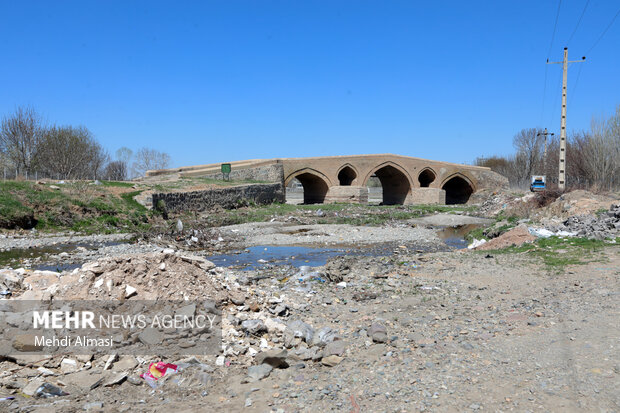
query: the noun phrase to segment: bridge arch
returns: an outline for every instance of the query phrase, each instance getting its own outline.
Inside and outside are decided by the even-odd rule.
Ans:
[[[465,204],[469,199],[471,195],[475,190],[475,187],[471,179],[460,173],[456,173],[447,177],[442,183],[441,188],[446,191],[446,204]]]
[[[340,186],[351,186],[353,182],[357,179],[358,173],[355,167],[348,163],[340,167],[338,171],[337,176]]]
[[[406,170],[398,164],[388,161],[377,166],[365,177],[363,185],[367,185],[370,178],[374,173],[380,181],[383,189],[383,205],[387,205],[404,204],[408,195],[409,195],[413,186],[411,178]]]
[[[304,204],[310,204],[323,203],[331,184],[329,178],[322,173],[314,169],[308,168],[304,168],[289,175],[285,180],[285,185],[289,185],[290,181],[296,178],[300,182],[303,187],[304,193]]]
[[[426,167],[422,169],[418,175],[418,182],[420,187],[429,187],[435,180],[437,176],[437,175],[433,169],[429,167]]]

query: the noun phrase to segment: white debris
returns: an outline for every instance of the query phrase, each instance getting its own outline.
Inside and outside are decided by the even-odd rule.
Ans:
[[[137,289],[129,285],[126,285],[125,290],[125,298],[129,298],[136,294],[137,294]]]
[[[554,232],[548,230],[544,228],[537,228],[529,227],[528,229],[529,233],[539,238],[548,238],[556,234],[552,233]]]
[[[475,239],[474,239],[472,243],[468,245],[467,249],[474,249],[486,243],[487,241],[484,239],[479,239],[481,240]]]

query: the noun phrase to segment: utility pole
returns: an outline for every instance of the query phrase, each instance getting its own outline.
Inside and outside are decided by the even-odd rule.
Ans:
[[[545,140],[544,141],[543,166],[544,170],[545,174],[546,173],[546,169],[547,151],[547,135],[555,136],[554,135],[554,133],[549,133],[546,127],[543,132],[541,132],[537,133],[537,137],[543,135]]]
[[[563,64],[563,75],[562,98],[561,124],[560,139],[559,169],[558,184],[558,189],[565,190],[566,153],[566,104],[567,82],[567,73],[568,63],[585,62],[586,56],[582,57],[582,60],[574,61],[568,61],[568,55],[567,46],[564,49],[563,62],[549,62],[547,58],[547,64]]]

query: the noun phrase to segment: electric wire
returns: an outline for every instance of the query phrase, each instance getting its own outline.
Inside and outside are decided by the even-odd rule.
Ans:
[[[571,94],[568,96],[568,100],[567,105],[568,107],[570,103],[573,102],[573,97],[575,94],[579,80],[582,68],[585,65],[580,64],[579,67],[579,69],[577,73],[576,79],[573,85],[571,90]]]
[[[562,0],[559,0],[558,7],[556,13],[555,21],[550,46],[547,54],[547,58],[549,58],[553,44],[556,32],[559,15],[562,2]]]
[[[551,40],[549,48],[547,54],[547,62],[549,58],[555,37],[559,16],[562,0],[559,0],[555,18],[554,26]],[[541,110],[541,125],[544,118],[544,114],[546,95],[547,82],[548,68],[545,64],[545,74],[543,92]]]
[[[614,16],[611,21],[592,46],[586,53],[586,55],[590,53],[598,44],[607,32],[611,27],[620,13],[620,9],[618,9],[618,10]]]
[[[576,32],[579,27],[584,15],[589,4],[590,0],[587,0],[587,1],[581,14],[578,21],[576,26],[571,35],[569,38],[568,42],[566,43],[567,47],[570,43]]]
[[[540,120],[541,125],[542,125],[544,118],[545,98],[546,94],[547,78],[548,66],[549,65],[545,64],[545,71],[544,82],[543,95],[541,111]]]

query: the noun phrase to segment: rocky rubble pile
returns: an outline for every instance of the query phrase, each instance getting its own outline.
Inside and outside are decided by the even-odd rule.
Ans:
[[[309,363],[319,369],[337,366],[360,345],[352,346],[350,331],[336,327],[326,319],[309,316],[308,311],[318,300],[325,306],[341,302],[337,295],[352,295],[352,301],[363,301],[376,298],[376,294],[371,296],[363,289],[354,294],[348,285],[353,281],[351,270],[353,261],[340,258],[334,259],[319,272],[316,278],[308,279],[309,270],[301,270],[290,280],[263,279],[247,280],[240,286],[236,272],[215,266],[203,258],[170,249],[156,253],[105,258],[85,264],[72,272],[57,273],[49,271],[3,270],[0,277],[3,287],[12,292],[11,301],[27,299],[81,300],[88,299],[108,300],[173,299],[198,300],[212,299],[223,310],[221,351],[207,356],[185,357],[168,360],[178,367],[176,373],[153,385],[140,377],[151,364],[162,360],[158,356],[102,355],[61,355],[52,357],[24,356],[9,357],[0,362],[0,391],[40,398],[55,398],[69,394],[80,397],[89,395],[90,404],[111,388],[129,383],[130,387],[151,385],[162,391],[194,395],[208,392],[214,381],[219,381],[232,369],[243,369],[246,383],[258,382],[281,370],[298,371]],[[366,339],[362,347],[389,342],[388,323],[378,318],[365,320],[358,330]],[[382,280],[388,277],[381,265],[366,265],[372,279]],[[85,411],[102,407],[84,404]],[[331,292],[319,295],[316,288]],[[142,388],[141,393],[150,391]]]
[[[583,190],[574,190],[561,195],[552,203],[545,208],[545,216],[550,217],[567,217],[577,215],[591,215],[602,209],[608,210],[613,205],[618,203],[618,198],[610,195],[598,194]]]
[[[564,231],[574,233],[579,237],[583,237],[601,240],[610,238],[614,239],[620,235],[620,204],[616,205],[612,205],[609,210],[599,215],[578,215],[572,216],[565,220],[562,224],[550,230],[556,231]]]
[[[226,245],[225,241],[220,234],[220,230],[213,228],[203,228],[197,223],[191,223],[197,228],[185,228],[190,224],[184,223],[180,220],[177,220],[175,227],[172,231],[161,233],[154,237],[151,237],[151,241],[159,244],[166,243],[165,245],[173,244],[178,248],[189,250],[212,250],[221,248]]]
[[[493,217],[503,212],[518,208],[522,208],[522,206],[528,203],[534,196],[532,193],[519,194],[500,192],[495,192],[489,193],[489,190],[483,190],[478,194],[474,194],[477,196],[469,202],[479,204],[478,212],[481,216],[488,217]]]
[[[31,271],[22,269],[12,270],[2,270],[0,283],[10,280],[11,286],[6,285],[12,296],[22,300],[40,300],[44,299],[71,300],[119,300],[131,298],[143,300],[165,299],[170,300],[213,299],[216,303],[226,302],[232,295],[243,294],[237,287],[218,276],[214,264],[202,257],[180,252],[168,248],[157,253],[126,255],[105,258],[87,263],[72,271],[60,273],[52,271]]]

